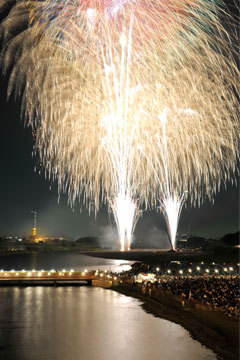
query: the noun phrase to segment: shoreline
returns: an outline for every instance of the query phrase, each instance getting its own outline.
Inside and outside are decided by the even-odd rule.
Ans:
[[[134,250],[121,252],[121,251],[106,250],[98,251],[78,251],[77,253],[94,257],[100,258],[122,260],[138,262],[142,262],[146,264],[152,265],[159,264],[163,262],[178,261],[186,262],[186,261],[195,263],[200,261],[209,262],[227,262],[237,263],[239,260],[239,249],[234,249],[233,248],[234,252],[230,254],[225,251],[224,250],[221,254],[217,253],[208,253],[201,251],[180,251],[172,252],[168,250],[148,249],[136,249]]]
[[[190,262],[194,263],[202,261],[207,262],[228,262],[235,263],[239,262],[239,249],[233,249],[233,253],[226,253],[226,249],[220,253],[208,253],[201,251],[182,251],[170,252],[169,250],[149,249],[136,249],[129,251],[123,251],[125,252],[110,250],[85,250],[73,248],[56,248],[52,249],[36,248],[36,249],[9,251],[11,250],[0,249],[0,256],[9,256],[16,255],[54,253],[77,254],[104,259],[123,260],[128,261],[141,262],[150,265],[161,264],[159,263],[173,261]]]
[[[184,301],[184,307],[183,307],[181,298],[163,293],[157,296],[151,295],[143,295],[140,289],[135,286],[129,285],[118,285],[111,288],[114,291],[138,299],[143,302],[141,305],[144,310],[156,317],[171,321],[182,326],[191,334],[192,338],[213,351],[217,355],[218,359],[227,360],[239,360],[239,324],[237,319],[231,319],[219,311],[210,310],[207,306],[201,304],[197,304],[191,301]]]
[[[192,338],[213,351],[218,357],[218,359],[227,360],[238,360],[239,346],[239,323],[238,319],[230,318],[220,311],[211,310],[209,306],[190,300],[187,301],[180,297],[163,292],[156,294],[144,295],[141,289],[131,284],[113,285],[110,289],[119,293],[138,299],[142,302],[141,306],[147,312],[157,317],[171,321],[182,326],[191,334]],[[152,265],[161,263],[165,261],[176,259],[176,255],[180,255],[182,261],[189,261],[188,255],[194,255],[191,253],[170,253],[166,251],[161,252],[152,250],[124,252],[104,251],[76,251],[44,251],[35,253],[67,253],[79,254],[106,259],[119,259],[134,262],[141,262],[147,265],[150,264]],[[9,253],[0,255],[18,255],[20,252],[11,252]],[[31,251],[25,251],[24,254],[32,254],[36,252]],[[182,306],[183,300],[185,304]]]

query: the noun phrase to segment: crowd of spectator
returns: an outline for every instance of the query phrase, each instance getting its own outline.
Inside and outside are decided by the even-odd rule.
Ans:
[[[174,268],[170,276],[166,271],[169,266],[161,273],[159,270],[148,265],[138,263],[133,269],[124,275],[125,281],[134,283],[136,280],[136,275],[140,272],[144,270],[146,274],[151,273],[155,273],[155,281],[142,281],[142,283],[138,283],[142,290],[142,293],[150,296],[155,295],[156,297],[159,292],[163,292],[177,296],[181,298],[183,302],[187,301],[192,303],[196,302],[207,305],[217,310],[220,310],[230,317],[238,317],[240,312],[239,275],[236,267],[231,273],[225,274],[210,273],[201,274],[191,273],[179,274],[179,270]],[[184,268],[182,263],[180,268]],[[185,266],[185,270],[187,270],[187,266]]]
[[[174,295],[178,295],[187,300],[197,300],[216,309],[222,310],[226,314],[231,317],[235,317],[239,316],[240,295],[239,294],[239,276],[231,276],[227,278],[206,277],[208,278],[198,277],[187,278],[183,277],[174,277],[171,279],[160,279],[154,283],[154,288],[165,291]]]

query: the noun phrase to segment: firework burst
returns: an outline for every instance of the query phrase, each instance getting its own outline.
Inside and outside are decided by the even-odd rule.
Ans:
[[[182,194],[187,190],[191,195],[192,205],[200,204],[206,197],[212,199],[222,183],[233,177],[238,156],[239,136],[238,105],[235,92],[239,81],[239,73],[235,64],[233,47],[219,19],[220,8],[208,1],[115,1],[43,1],[19,1],[15,9],[18,15],[22,11],[29,16],[29,27],[17,37],[10,38],[14,11],[1,26],[6,42],[3,52],[3,62],[6,69],[14,63],[9,83],[9,93],[15,87],[17,95],[23,91],[23,107],[29,122],[36,132],[36,149],[45,167],[46,175],[58,181],[59,191],[67,192],[72,206],[78,198],[97,211],[101,202],[107,200],[116,220],[122,249],[130,246],[130,239],[139,214],[136,199],[147,207],[156,207],[160,197],[163,211],[167,216],[171,241],[174,248],[177,227],[182,205]]]

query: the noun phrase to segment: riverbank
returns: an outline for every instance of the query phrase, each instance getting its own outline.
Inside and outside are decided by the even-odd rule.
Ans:
[[[151,265],[160,264],[164,262],[176,261],[189,262],[195,263],[203,261],[207,263],[210,262],[239,262],[239,249],[234,249],[229,252],[225,250],[220,253],[218,252],[214,253],[209,253],[201,251],[194,250],[184,251],[179,251],[173,252],[166,250],[140,250],[120,251],[105,250],[99,251],[80,251],[77,253],[83,254],[94,257],[98,257],[108,259],[113,259],[144,262],[143,263]]]
[[[208,348],[213,350],[218,355],[219,359],[226,360],[239,360],[239,323],[237,319],[231,319],[219,311],[210,310],[209,307],[195,303],[191,301],[184,301],[179,297],[174,296],[163,293],[157,295],[144,295],[138,286],[123,284],[125,285],[113,286],[112,290],[116,291],[122,294],[136,298],[143,302],[142,306],[144,310],[153,315],[176,323],[182,326],[189,331],[194,340],[196,340],[200,342]]]
[[[93,249],[89,250],[80,248],[75,246],[64,247],[50,246],[43,244],[40,245],[36,244],[33,246],[29,246],[29,248],[21,250],[12,250],[0,249],[0,255],[4,256],[7,255],[12,255],[42,253],[71,253],[85,255],[93,257],[108,259],[126,260],[129,261],[142,262],[149,265],[153,265],[160,264],[164,262],[176,261],[197,263],[203,261],[207,263],[210,262],[224,262],[235,263],[239,262],[239,249],[229,249],[232,251],[227,251],[224,249],[219,253],[209,253],[197,250],[179,251],[173,252],[166,250],[143,249],[120,252],[120,251]]]

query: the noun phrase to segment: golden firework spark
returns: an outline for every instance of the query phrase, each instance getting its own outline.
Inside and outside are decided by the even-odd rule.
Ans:
[[[200,204],[206,196],[211,200],[222,184],[233,178],[238,156],[239,136],[238,105],[235,92],[239,81],[239,74],[234,59],[234,49],[217,15],[219,9],[207,3],[196,1],[192,4],[183,1],[175,2],[182,13],[168,8],[171,17],[167,26],[162,19],[162,12],[156,6],[151,6],[151,16],[141,2],[127,2],[128,8],[119,10],[120,24],[106,12],[98,9],[93,11],[93,5],[83,8],[82,2],[67,2],[60,12],[48,1],[41,3],[30,1],[31,26],[19,37],[15,38],[4,49],[4,62],[6,69],[13,61],[13,56],[17,55],[9,84],[9,92],[15,86],[18,93],[24,87],[23,103],[29,122],[36,131],[36,148],[45,167],[47,175],[58,180],[59,191],[67,192],[72,206],[77,198],[98,210],[100,202],[108,200],[120,227],[120,238],[130,238],[139,213],[134,199],[139,199],[140,204],[156,207],[159,198],[178,199],[186,189],[191,195],[192,205]],[[130,224],[121,216],[123,203],[133,210],[129,214]],[[6,35],[11,27],[12,14],[3,25]],[[24,38],[25,42],[17,53],[13,50]],[[27,13],[30,3],[18,2]],[[46,16],[56,10],[55,21]],[[164,36],[158,36],[164,24]],[[162,24],[160,30],[153,24]]]

